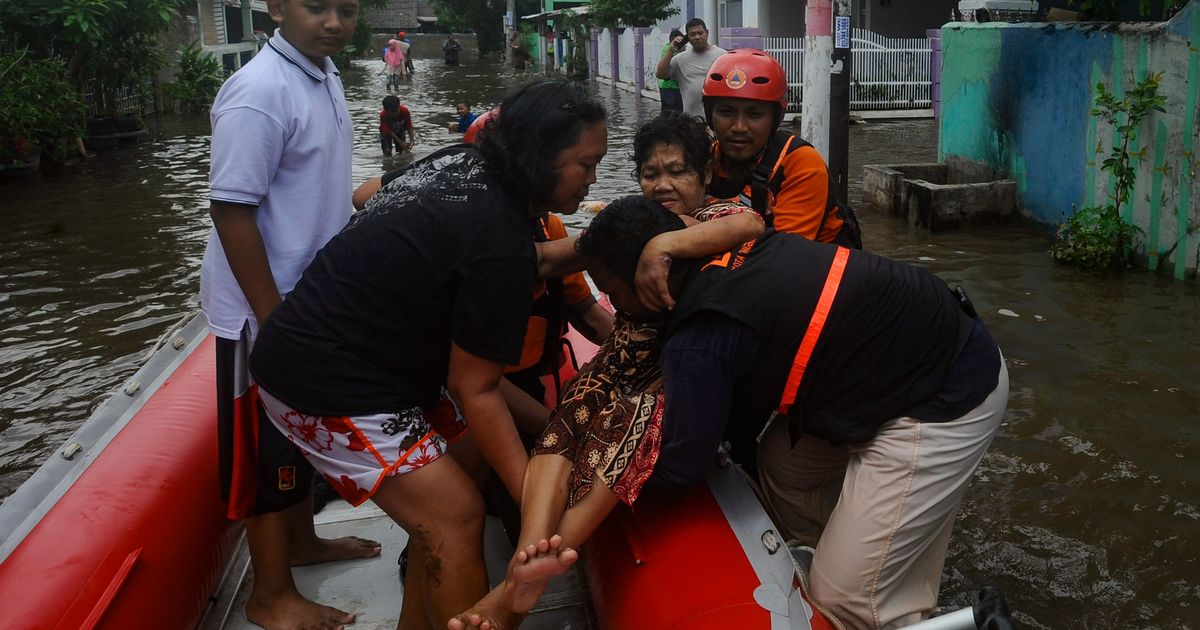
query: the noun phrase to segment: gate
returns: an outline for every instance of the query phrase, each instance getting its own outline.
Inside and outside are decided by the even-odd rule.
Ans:
[[[853,54],[850,106],[851,111],[899,111],[930,110],[932,106],[932,46],[928,38],[889,38],[864,29],[854,29],[852,38]],[[799,112],[802,93],[805,37],[764,38],[764,49],[778,60],[788,74],[788,112]]]

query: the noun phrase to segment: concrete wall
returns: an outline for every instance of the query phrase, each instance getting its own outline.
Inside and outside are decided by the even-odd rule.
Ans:
[[[419,0],[391,0],[387,8],[381,9],[364,9],[364,14],[374,32],[395,32],[399,30],[405,30],[411,33],[416,32],[419,26],[417,17],[432,17],[437,15],[429,2]]]
[[[1168,97],[1166,112],[1148,116],[1129,150],[1145,152],[1134,162],[1140,172],[1131,202],[1123,211],[1127,219],[1145,230],[1145,256],[1152,269],[1165,264],[1177,278],[1196,272],[1199,234],[1189,234],[1189,226],[1200,225],[1197,209],[1196,151],[1200,134],[1197,122],[1197,88],[1200,84],[1200,6],[1194,1],[1169,22],[1128,24],[1078,23],[1036,24],[950,24],[942,29],[942,112],[939,137],[939,160],[962,159],[986,165],[1018,183],[1024,211],[1040,222],[1054,227],[1082,207],[1105,204],[1114,183],[1099,167],[1117,137],[1114,128],[1090,115],[1097,82],[1103,82],[1118,94],[1149,73],[1163,73],[1160,92]]]

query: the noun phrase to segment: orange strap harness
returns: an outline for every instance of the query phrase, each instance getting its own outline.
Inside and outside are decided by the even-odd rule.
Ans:
[[[781,415],[787,414],[794,403],[807,366],[837,294],[849,256],[850,250],[845,247],[838,247],[833,260],[822,291],[801,343],[794,358],[777,411]]]

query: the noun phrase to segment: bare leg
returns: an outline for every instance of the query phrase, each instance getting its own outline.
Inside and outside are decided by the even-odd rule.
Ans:
[[[558,455],[535,455],[529,460],[522,493],[524,500],[522,504],[522,530],[517,549],[522,549],[543,539],[547,539],[557,531],[566,509],[567,499],[567,488],[572,462],[566,458]]]
[[[410,534],[410,575],[419,570],[423,578],[423,598],[428,617],[436,627],[444,626],[453,614],[464,609],[487,592],[487,581],[483,558],[483,533],[484,513],[481,499],[471,480],[452,457],[443,457],[413,472],[385,478],[372,500]],[[418,558],[420,566],[414,567],[413,561]]]
[[[402,605],[397,630],[433,630],[429,617],[426,601],[424,569],[424,555],[420,545],[410,540],[409,549],[409,566],[405,578]]]
[[[578,558],[577,548],[589,537],[618,503],[617,497],[596,477],[589,493],[564,513],[558,527],[560,533],[527,546],[516,554],[515,563],[505,581],[512,581],[511,599],[515,611],[524,611],[533,607],[551,577],[564,573]]]
[[[607,486],[597,477],[587,495],[565,511],[557,531],[562,537],[564,547],[574,549],[583,544],[618,504],[619,500]]]
[[[306,500],[285,511],[291,537],[290,558],[291,566],[301,566],[320,563],[378,557],[382,548],[378,542],[353,536],[330,539],[321,538],[316,535],[313,519],[313,490],[311,486]]]
[[[578,559],[576,548],[591,535],[618,502],[614,494],[597,478],[588,494],[576,504],[563,512],[566,501],[566,485],[571,465],[570,460],[554,455],[538,455],[531,458],[525,480],[521,544],[509,567],[507,578],[473,607],[451,620],[447,627],[451,630],[502,628],[516,625],[524,614],[534,606],[551,578],[566,572]],[[540,536],[556,529],[560,535]]]
[[[290,630],[300,628],[337,629],[355,621],[355,615],[305,599],[296,589],[289,564],[289,517],[287,510],[250,517],[246,521],[247,537],[254,577],[252,591],[245,607],[246,618],[256,625],[273,630]]]
[[[470,433],[468,432],[448,446],[448,452],[475,483],[481,489],[490,477],[491,470]]]
[[[548,425],[551,413],[543,404],[515,385],[506,378],[502,380],[500,386],[501,392],[518,428],[533,435],[540,435]]]

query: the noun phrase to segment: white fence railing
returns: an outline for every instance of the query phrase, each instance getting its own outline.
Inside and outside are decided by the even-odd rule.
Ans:
[[[926,109],[932,107],[932,91],[931,72],[932,54],[930,41],[925,38],[898,39],[885,37],[864,29],[854,29],[852,38],[853,54],[850,110],[895,110]],[[764,38],[764,49],[779,61],[787,73],[789,90],[789,111],[799,111],[803,81],[803,59],[805,47],[804,37]]]
[[[852,111],[882,110],[886,111],[927,110],[932,108],[932,71],[933,55],[930,40],[923,38],[898,39],[885,37],[867,30],[855,29],[853,33],[853,61],[850,106]],[[654,73],[667,39],[666,33],[655,28],[638,36],[634,28],[627,28],[614,38],[608,28],[595,33],[597,76],[618,80],[620,84],[633,86],[641,79],[646,90],[654,90],[657,83]],[[763,38],[764,49],[775,57],[785,69],[788,81],[789,112],[801,111],[805,41],[803,37],[787,38]],[[614,53],[618,59],[615,78],[612,62]],[[637,55],[639,37],[641,42],[641,56]]]

